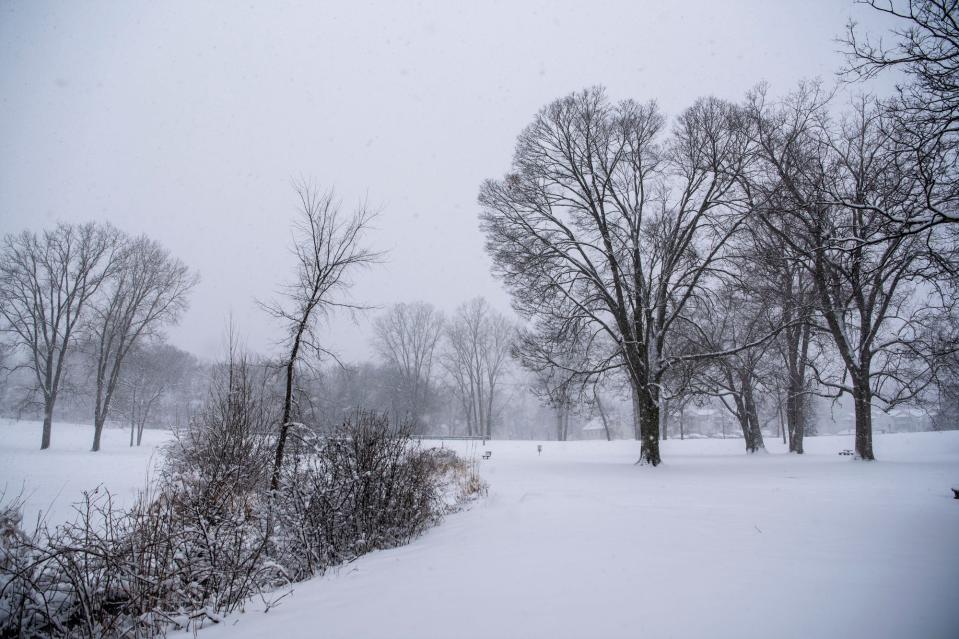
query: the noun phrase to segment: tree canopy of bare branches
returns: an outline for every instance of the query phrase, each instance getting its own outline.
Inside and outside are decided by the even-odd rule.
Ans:
[[[102,432],[129,352],[143,339],[154,335],[165,324],[175,323],[188,305],[187,296],[199,279],[186,266],[155,241],[143,236],[133,238],[118,236],[114,259],[114,267],[91,304],[91,315],[89,323],[89,342],[94,353],[96,391],[94,398],[94,436],[92,451],[99,451]]]
[[[917,0],[891,1],[867,0],[861,3],[895,19],[897,25],[892,34],[892,41],[862,33],[854,22],[848,23],[845,37],[841,41],[845,48],[847,63],[842,72],[844,77],[854,80],[873,77],[885,71],[895,69],[904,72],[905,82],[897,84],[897,96],[884,104],[887,120],[896,126],[886,128],[896,143],[899,159],[924,177],[924,205],[896,213],[898,222],[909,222],[907,230],[922,229],[929,225],[959,222],[959,17],[959,4],[954,0]]]
[[[516,335],[515,328],[507,318],[494,310],[484,298],[476,298],[461,305],[446,325],[446,337],[441,363],[453,381],[454,392],[460,401],[466,418],[468,435],[478,435],[487,438],[492,437],[497,397],[508,366]]]
[[[415,428],[425,407],[432,381],[434,354],[443,332],[444,322],[442,314],[431,305],[424,302],[395,304],[374,321],[375,344],[382,359],[399,372],[405,398],[405,410]]]
[[[42,450],[50,446],[54,409],[63,379],[66,360],[88,311],[89,302],[114,269],[117,231],[112,226],[89,223],[82,225],[59,224],[51,230],[36,233],[28,231],[4,237],[0,249],[0,317],[3,321],[0,329],[8,334],[19,351],[25,355],[26,366],[31,370],[43,403]]]
[[[480,189],[481,220],[496,273],[504,280],[519,314],[536,322],[576,324],[587,332],[585,344],[613,344],[613,352],[596,355],[599,366],[617,365],[625,367],[638,400],[642,443],[641,462],[659,465],[659,399],[661,379],[673,362],[670,335],[686,321],[684,314],[705,292],[704,285],[723,257],[723,246],[738,227],[746,209],[740,182],[749,159],[749,143],[736,107],[716,99],[701,99],[678,118],[671,136],[664,134],[665,119],[653,102],[641,104],[629,99],[612,105],[602,88],[593,88],[564,97],[543,108],[518,138],[511,171],[501,180],[487,180]],[[597,342],[592,336],[601,332],[609,339]]]

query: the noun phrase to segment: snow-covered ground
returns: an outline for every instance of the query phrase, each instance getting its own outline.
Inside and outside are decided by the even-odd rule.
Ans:
[[[129,447],[129,430],[105,428],[101,439],[101,451],[90,453],[93,437],[93,426],[54,422],[51,438],[52,447],[44,452],[39,449],[42,423],[34,421],[17,421],[0,419],[0,490],[7,499],[20,495],[24,501],[24,524],[29,529],[41,512],[51,526],[74,516],[72,504],[80,499],[84,490],[94,490],[100,485],[110,490],[116,502],[122,504],[131,502],[146,485],[149,474],[160,460],[159,448],[171,437],[170,431],[145,430],[141,447]]]
[[[493,442],[484,447],[494,455],[479,465],[490,486],[489,496],[407,546],[368,555],[325,576],[301,584],[266,615],[257,601],[246,612],[200,633],[200,637],[416,637],[733,637],[954,638],[959,636],[959,501],[952,500],[950,486],[959,486],[959,432],[876,436],[877,463],[862,463],[836,453],[853,445],[850,437],[808,438],[806,456],[783,455],[781,443],[768,442],[771,453],[746,457],[740,440],[665,441],[662,468],[636,467],[637,442],[545,442],[541,457],[534,442]],[[55,432],[53,451],[34,451],[38,435],[21,440],[20,426],[0,426],[0,484],[25,485],[46,496],[54,488],[66,499],[98,481],[121,493],[142,485],[149,451],[129,451],[120,432],[111,432],[105,451],[91,455],[82,436],[73,442],[65,427]],[[485,448],[458,442],[446,444],[477,455]]]

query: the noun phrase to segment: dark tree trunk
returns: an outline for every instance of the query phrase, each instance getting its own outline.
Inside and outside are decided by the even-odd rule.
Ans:
[[[805,397],[800,390],[799,392],[790,387],[789,397],[787,399],[787,422],[789,434],[789,451],[798,454],[803,454],[804,450],[803,446],[805,426],[805,418],[804,409]]]
[[[756,404],[754,400],[752,386],[747,383],[744,390],[744,407],[747,425],[747,429],[746,448],[748,453],[755,453],[765,448]]]
[[[757,451],[749,413],[742,393],[734,395],[734,407],[727,406],[736,418],[742,432],[747,453],[752,453]]]
[[[96,409],[94,419],[94,426],[95,430],[94,434],[93,445],[91,451],[96,452],[100,451],[102,434],[105,424],[111,399],[109,393],[101,406]]]
[[[95,417],[94,429],[95,427],[93,443],[91,450],[93,452],[97,452],[100,450],[102,433],[105,422],[105,415],[96,414]]]
[[[786,433],[786,428],[781,393],[781,389],[777,386],[776,394],[778,419],[778,430],[777,437],[781,437],[784,444],[788,444]]]
[[[651,385],[646,385],[636,391],[639,401],[639,422],[641,441],[641,454],[638,463],[645,465],[658,466],[661,462],[659,442],[659,416],[658,391]]]
[[[277,443],[271,481],[271,490],[276,490],[279,484],[284,454],[285,445],[292,417],[293,403],[293,391],[295,367],[302,337],[306,329],[306,317],[300,324],[292,345],[291,354],[286,367],[286,379],[283,412]]]
[[[41,451],[49,448],[51,444],[52,422],[53,415],[54,401],[52,398],[48,398],[45,402],[44,411],[44,417],[42,430],[41,447]]]
[[[804,383],[796,379],[796,375],[791,375],[787,392],[786,404],[787,408],[786,415],[789,438],[789,451],[799,454],[803,454],[803,448],[805,417],[804,410],[806,401]]]
[[[855,432],[855,446],[857,458],[870,461],[875,459],[873,451],[872,436],[871,393],[867,383],[855,383],[854,388]]]

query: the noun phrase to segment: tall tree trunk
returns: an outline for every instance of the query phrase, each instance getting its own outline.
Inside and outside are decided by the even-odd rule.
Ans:
[[[638,463],[645,465],[658,466],[661,462],[659,443],[659,414],[658,389],[650,383],[636,389],[639,400],[639,415],[641,443],[641,454]]]
[[[747,452],[754,453],[765,449],[763,437],[756,404],[754,398],[752,385],[748,381],[744,390],[744,404],[748,425],[749,438],[747,441]]]
[[[867,381],[863,382],[858,381],[854,382],[855,440],[855,446],[857,457],[861,459],[870,461],[875,459],[873,451],[872,438],[871,392],[869,387],[868,376],[865,377]]]
[[[792,398],[792,404],[790,413],[791,417],[790,434],[790,451],[799,454],[804,454],[804,448],[805,423],[806,419],[805,404],[807,400],[803,391],[798,391]]]
[[[98,404],[95,410],[94,421],[94,437],[91,452],[97,452],[100,450],[102,433],[105,426],[105,422],[108,414],[109,406],[111,402],[111,394],[108,389],[101,404],[98,398]]]
[[[95,420],[94,428],[95,427],[93,443],[91,450],[91,452],[97,452],[100,450],[102,433],[104,425],[104,420],[99,417],[98,416]]]
[[[805,391],[804,384],[795,373],[790,375],[789,386],[787,390],[787,409],[786,413],[789,436],[789,451],[799,454],[803,454],[803,445],[805,417],[804,413]]]
[[[102,433],[105,423],[106,413],[101,409],[98,399],[98,404],[95,409],[94,422],[94,431],[93,444],[91,450],[93,452],[97,452],[100,450]]]
[[[728,409],[736,418],[742,432],[747,453],[755,452],[752,441],[751,426],[748,413],[742,391],[733,395],[734,406],[730,407],[726,404]]]
[[[45,399],[44,406],[44,416],[41,443],[41,451],[49,448],[51,444],[52,423],[54,404],[54,398],[50,397]]]
[[[286,366],[286,381],[282,419],[278,436],[271,479],[271,490],[275,491],[279,486],[280,477],[282,466],[286,441],[292,417],[293,401],[293,391],[295,367],[302,337],[307,328],[305,318],[299,326],[293,342],[290,357]]]

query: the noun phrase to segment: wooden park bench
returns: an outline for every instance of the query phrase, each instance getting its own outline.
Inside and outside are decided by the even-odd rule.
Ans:
[[[842,456],[851,456],[854,454],[852,450],[848,449],[843,449],[845,450],[841,450],[838,454]]]
[[[491,451],[486,450],[482,456],[484,460],[488,460],[491,458],[492,452],[493,451]]]

